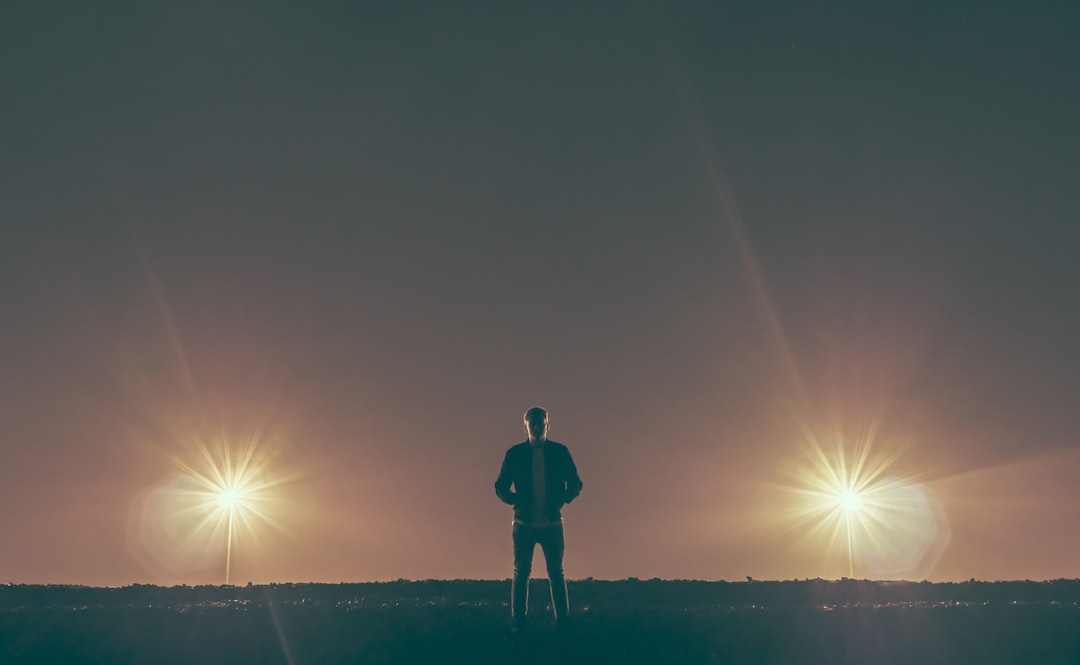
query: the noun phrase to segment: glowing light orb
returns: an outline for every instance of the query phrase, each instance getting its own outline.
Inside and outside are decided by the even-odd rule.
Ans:
[[[854,576],[857,563],[862,570],[878,574],[907,574],[933,564],[948,538],[948,525],[940,504],[932,490],[908,476],[899,475],[893,467],[900,453],[874,454],[871,449],[875,432],[872,428],[855,446],[847,446],[838,435],[831,455],[810,432],[805,432],[807,461],[792,472],[794,483],[781,488],[790,498],[783,516],[792,528],[804,531],[799,545],[815,543],[827,552],[843,556],[846,560],[847,575]]]
[[[220,507],[226,509],[232,509],[238,506],[242,500],[242,495],[239,489],[230,487],[219,493],[217,500]]]
[[[271,514],[281,497],[274,491],[281,485],[296,479],[297,473],[275,474],[270,472],[271,451],[257,446],[257,436],[234,448],[225,440],[212,447],[199,440],[194,443],[192,457],[171,459],[179,471],[174,477],[171,488],[162,490],[156,495],[169,510],[162,517],[174,550],[182,549],[190,553],[192,561],[204,561],[210,556],[220,557],[222,543],[225,550],[225,583],[230,584],[233,548],[242,533],[256,539],[258,527],[264,524],[283,532],[287,529]]]
[[[848,489],[841,492],[836,498],[837,502],[845,512],[859,512],[864,506],[864,502],[859,492]]]

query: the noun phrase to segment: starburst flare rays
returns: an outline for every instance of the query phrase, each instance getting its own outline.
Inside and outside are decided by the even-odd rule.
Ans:
[[[791,485],[780,486],[785,496],[784,518],[792,530],[801,533],[796,546],[822,549],[828,559],[844,561],[848,577],[857,572],[873,575],[909,574],[932,567],[948,539],[948,526],[936,494],[913,476],[901,474],[896,463],[902,454],[898,449],[885,454],[875,449],[876,426],[872,426],[865,435],[849,445],[840,434],[835,434],[832,447],[826,447],[810,430],[803,430],[805,461],[791,472]]]
[[[285,503],[283,486],[300,478],[300,473],[273,469],[276,448],[261,443],[257,433],[237,445],[222,436],[210,444],[201,439],[190,439],[185,447],[187,454],[168,456],[176,471],[146,493],[141,502],[140,545],[152,556],[153,562],[172,574],[193,572],[219,566],[224,553],[225,583],[231,583],[234,551],[239,541],[259,545],[260,531],[267,527],[287,535],[290,531],[279,518]]]
[[[255,535],[258,524],[263,523],[284,532],[286,527],[271,515],[270,505],[273,501],[272,489],[293,479],[291,475],[271,475],[267,467],[271,456],[260,453],[255,437],[240,448],[240,454],[234,457],[229,446],[224,442],[217,447],[217,456],[209,446],[200,443],[197,447],[197,459],[202,464],[194,465],[174,456],[173,463],[194,482],[195,486],[186,494],[191,500],[190,511],[201,516],[194,526],[193,536],[203,532],[218,533],[224,528],[226,544],[226,561],[225,584],[230,582],[233,543],[240,529]]]

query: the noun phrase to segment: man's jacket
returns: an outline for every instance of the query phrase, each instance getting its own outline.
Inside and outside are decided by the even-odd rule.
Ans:
[[[526,441],[511,447],[507,451],[495,487],[496,493],[502,501],[514,507],[515,522],[527,524],[533,515],[533,504],[532,450],[530,442]],[[580,494],[583,485],[567,446],[548,440],[544,444],[545,498],[544,515],[551,523],[558,523],[562,521],[561,507],[569,503]]]

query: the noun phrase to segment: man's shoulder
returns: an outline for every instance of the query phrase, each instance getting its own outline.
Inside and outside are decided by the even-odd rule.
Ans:
[[[564,452],[568,453],[569,451],[568,447],[561,443],[548,439],[546,443],[550,446],[555,450],[560,452]]]
[[[529,441],[525,441],[509,447],[507,451],[507,455],[523,454],[531,450],[531,445]],[[547,439],[544,445],[553,451],[565,453],[569,453],[568,447],[562,443]]]

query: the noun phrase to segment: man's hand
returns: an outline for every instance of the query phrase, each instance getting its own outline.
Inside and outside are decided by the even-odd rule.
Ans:
[[[509,505],[514,506],[518,500],[518,494],[510,489],[513,482],[513,478],[510,473],[509,454],[508,450],[498,477],[494,485],[495,492],[500,500]]]

